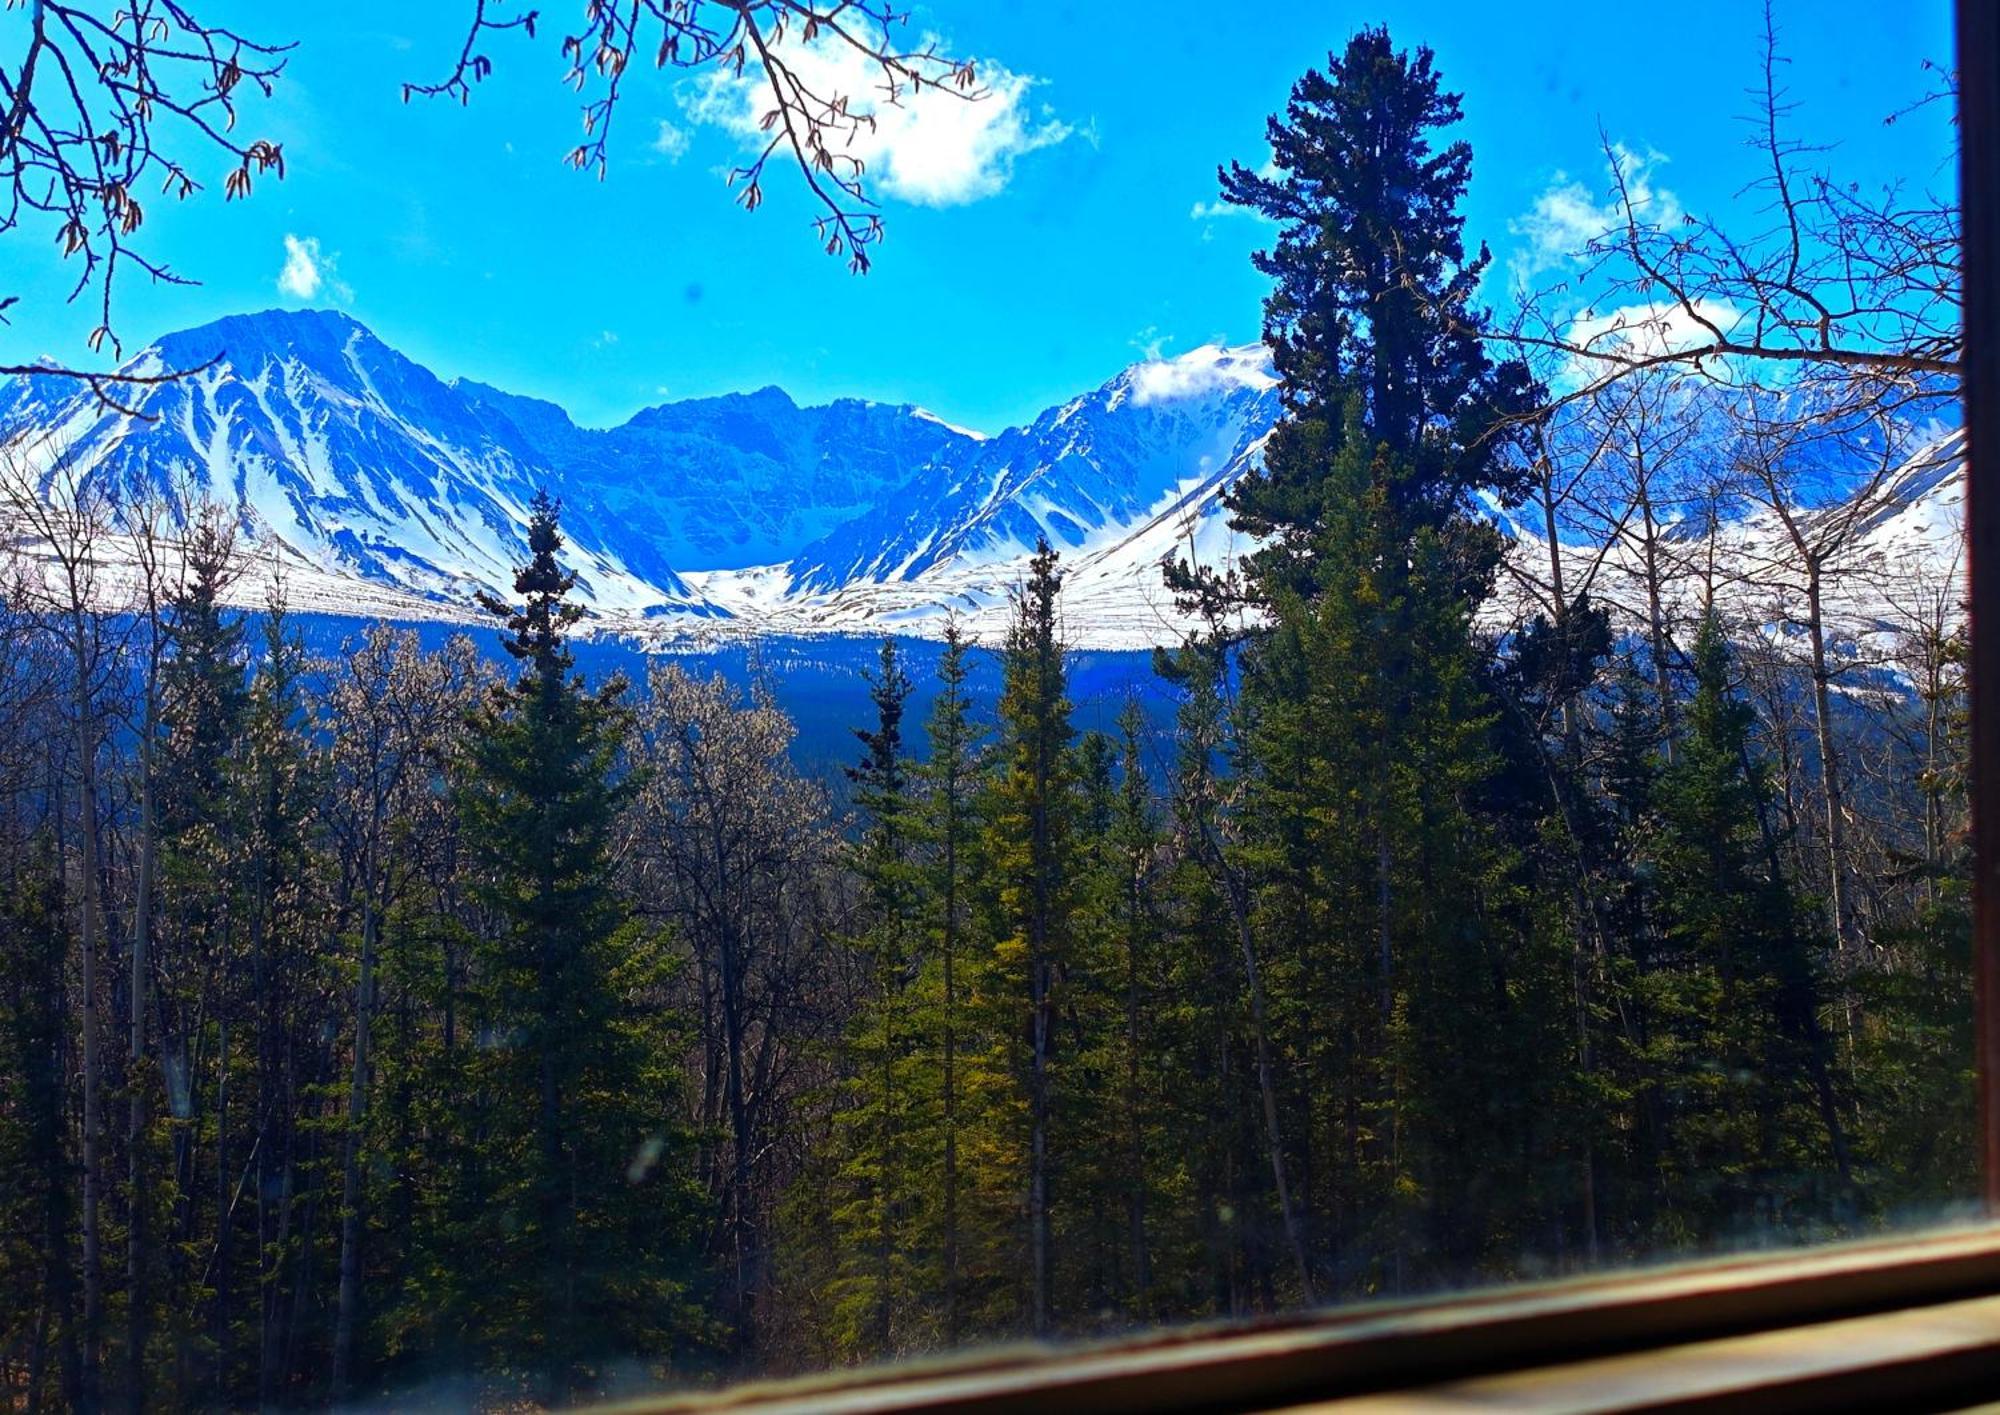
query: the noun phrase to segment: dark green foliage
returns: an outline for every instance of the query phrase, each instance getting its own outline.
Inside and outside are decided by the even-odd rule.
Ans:
[[[901,666],[893,640],[883,641],[879,671],[869,679],[878,717],[873,728],[855,731],[864,749],[859,765],[847,769],[863,824],[855,855],[862,929],[854,944],[868,962],[867,994],[848,1029],[846,1051],[853,1069],[836,1125],[841,1194],[831,1213],[840,1238],[839,1275],[830,1294],[839,1347],[886,1355],[909,1341],[912,1327],[919,1324],[926,1266],[920,1245],[920,1168],[912,1141],[924,1124],[919,1068],[929,1059],[919,1028],[918,970],[921,956],[921,870],[914,857],[914,811],[902,722],[912,685]]]
[[[63,961],[69,945],[53,844],[44,837],[14,862],[0,889],[0,1178],[0,1221],[6,1237],[0,1244],[0,1280],[10,1284],[17,1297],[0,1307],[0,1341],[21,1360],[20,1388],[29,1401],[63,1408],[77,1403],[82,1382],[76,1260],[72,1242],[75,1215],[65,1111],[66,1031],[64,1026]]]
[[[471,1008],[478,1056],[466,1066],[466,1104],[478,1122],[461,1157],[471,1188],[447,1233],[456,1261],[438,1267],[443,1332],[489,1370],[532,1374],[558,1398],[599,1387],[608,1362],[643,1355],[658,1361],[699,1331],[690,1309],[697,1276],[691,1252],[693,1209],[671,1060],[676,1028],[658,1004],[669,966],[659,938],[634,921],[615,887],[612,830],[632,784],[617,771],[628,720],[620,678],[591,691],[574,675],[565,637],[577,614],[565,597],[575,581],[560,567],[556,507],[540,499],[530,529],[531,560],[515,581],[524,605],[509,613],[507,647],[523,665],[517,681],[497,689],[476,716],[460,802],[468,846],[490,921],[473,949],[480,980]]]
[[[1075,765],[1064,647],[1058,626],[1060,578],[1056,554],[1043,541],[1038,546],[1005,643],[995,767],[987,807],[987,843],[997,970],[1015,999],[1008,1009],[1019,1019],[1013,1066],[1024,1104],[1026,1169],[1025,1254],[1030,1328],[1039,1335],[1050,1329],[1053,1317],[1055,1164],[1050,1148],[1061,1054],[1068,1052],[1058,1034],[1061,980],[1072,959],[1075,888]]]
[[[1272,175],[1234,164],[1221,174],[1222,195],[1279,223],[1278,241],[1253,261],[1275,284],[1265,304],[1265,337],[1281,380],[1286,412],[1266,451],[1263,472],[1243,478],[1229,498],[1240,526],[1277,541],[1255,557],[1254,575],[1271,589],[1307,590],[1326,497],[1323,468],[1351,443],[1363,458],[1385,453],[1374,471],[1388,514],[1404,526],[1437,526],[1452,518],[1476,488],[1513,489],[1521,472],[1508,458],[1512,435],[1503,420],[1534,405],[1530,379],[1520,364],[1492,364],[1479,337],[1485,320],[1469,303],[1489,259],[1483,247],[1468,260],[1458,205],[1471,173],[1471,150],[1462,140],[1434,150],[1433,135],[1460,122],[1460,98],[1442,89],[1429,49],[1401,52],[1380,28],[1359,31],[1323,73],[1313,69],[1294,85],[1285,113],[1268,121]],[[1475,552],[1457,567],[1471,586],[1482,572]]]
[[[1499,559],[1496,533],[1468,510],[1475,489],[1509,490],[1518,473],[1501,420],[1530,394],[1524,371],[1488,362],[1468,300],[1486,257],[1466,258],[1457,203],[1471,172],[1464,143],[1433,150],[1433,134],[1459,121],[1458,99],[1442,90],[1427,51],[1398,53],[1383,30],[1363,30],[1323,73],[1308,73],[1270,129],[1276,175],[1231,168],[1223,194],[1280,222],[1279,242],[1257,262],[1276,282],[1264,320],[1287,407],[1266,451],[1265,468],[1231,494],[1237,525],[1270,538],[1249,560],[1243,587],[1267,619],[1241,653],[1241,803],[1219,848],[1245,897],[1246,967],[1263,957],[1273,1044],[1301,1060],[1300,1090],[1277,1097],[1272,1182],[1288,1167],[1311,1177],[1284,1223],[1311,1229],[1296,1260],[1339,1288],[1396,1289],[1462,1272],[1518,1239],[1488,1206],[1520,1151],[1522,1118],[1507,1079],[1525,1061],[1519,1011],[1537,1004],[1544,976],[1525,909],[1519,847],[1501,821],[1498,706],[1489,693],[1470,625]],[[1465,1105],[1474,1087],[1492,1103]]]
[[[1832,1047],[1824,1029],[1813,925],[1784,877],[1772,833],[1768,779],[1751,754],[1752,711],[1729,688],[1727,646],[1712,610],[1703,621],[1693,652],[1695,691],[1684,712],[1679,752],[1653,783],[1650,841],[1644,856],[1660,919],[1651,968],[1673,979],[1655,1033],[1666,1127],[1678,1144],[1655,1160],[1665,1170],[1663,1205],[1687,1236],[1767,1225],[1813,1225],[1841,1215],[1841,1194],[1851,1178],[1841,1099],[1834,1092]]]

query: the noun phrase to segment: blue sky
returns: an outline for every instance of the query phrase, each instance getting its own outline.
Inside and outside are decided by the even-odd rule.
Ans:
[[[912,28],[944,35],[952,52],[977,58],[997,93],[975,115],[917,116],[880,158],[887,237],[865,278],[818,252],[797,184],[777,176],[760,212],[736,208],[719,174],[742,154],[742,137],[702,111],[697,83],[670,73],[636,75],[605,182],[561,164],[580,128],[552,35],[578,5],[546,0],[543,37],[493,39],[494,74],[469,105],[399,101],[400,81],[436,77],[455,54],[469,0],[346,0],[336,7],[206,0],[199,10],[298,49],[273,101],[246,106],[241,128],[284,142],[289,174],[225,207],[215,162],[209,191],[184,205],[148,204],[147,247],[200,287],[122,286],[115,313],[130,352],[155,335],[235,311],[305,303],[343,308],[431,368],[558,400],[586,423],[615,423],[649,402],[779,383],[804,402],[848,394],[920,403],[955,422],[989,430],[1022,420],[1142,357],[1256,336],[1263,285],[1247,261],[1266,229],[1242,214],[1204,215],[1219,160],[1263,160],[1262,125],[1295,77],[1362,24],[1385,21],[1402,44],[1431,44],[1448,84],[1462,92],[1476,161],[1467,230],[1495,248],[1498,298],[1506,270],[1556,239],[1603,194],[1599,133],[1648,158],[1647,179],[1685,210],[1756,217],[1740,191],[1756,174],[1743,119],[1758,77],[1761,11],[1748,0],[1502,6],[1465,0],[1319,0],[1259,7],[1167,0],[1140,7],[1069,0],[938,0],[916,7]],[[1949,185],[1948,138],[1936,109],[1887,128],[1882,120],[1927,90],[1922,61],[1950,58],[1946,0],[1777,0],[1799,135],[1838,146],[1824,160],[1852,181]],[[63,303],[70,281],[49,231],[25,227],[0,241],[0,291],[22,296],[0,338],[0,360],[85,359],[92,309]],[[19,11],[0,17],[0,63],[19,54]]]

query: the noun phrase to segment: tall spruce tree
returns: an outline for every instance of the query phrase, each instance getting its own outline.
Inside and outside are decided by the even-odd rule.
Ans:
[[[925,1213],[935,1258],[936,1335],[947,1346],[955,1346],[976,1323],[990,1323],[993,1303],[1005,1300],[994,1259],[1014,1205],[1015,1177],[994,1163],[995,1096],[1004,1082],[1004,1069],[996,1065],[978,1001],[992,981],[992,961],[976,910],[988,869],[982,850],[981,809],[986,731],[973,715],[968,642],[956,617],[947,621],[937,672],[937,690],[925,728],[928,753],[914,769],[920,789],[916,827],[921,846],[924,955],[919,981],[921,1003],[916,1025],[935,1067],[929,1104],[930,1127],[920,1138],[919,1162],[927,1175]]]
[[[1051,1330],[1054,1275],[1051,1129],[1055,1102],[1058,998],[1057,981],[1071,943],[1076,765],[1060,611],[1061,575],[1057,553],[1039,541],[1025,585],[1018,591],[1003,654],[996,769],[986,810],[987,848],[996,896],[995,945],[1000,971],[1017,985],[1013,996],[1026,1007],[1017,1030],[1018,1074],[1026,1110],[1026,1242],[1029,1326],[1038,1336]]]
[[[1272,158],[1268,173],[1235,163],[1220,174],[1222,198],[1278,222],[1278,240],[1252,262],[1276,283],[1264,306],[1264,338],[1272,353],[1285,411],[1258,473],[1238,481],[1229,500],[1241,526],[1275,541],[1254,558],[1254,576],[1264,590],[1311,585],[1311,547],[1325,501],[1325,467],[1349,440],[1386,453],[1372,471],[1390,518],[1404,530],[1454,521],[1474,489],[1517,490],[1525,473],[1509,459],[1505,420],[1531,406],[1532,385],[1524,365],[1492,363],[1480,342],[1486,316],[1469,304],[1490,258],[1484,247],[1468,259],[1458,205],[1470,180],[1472,152],[1463,140],[1435,150],[1432,136],[1462,120],[1460,97],[1443,89],[1428,48],[1399,52],[1384,27],[1359,31],[1323,72],[1310,69],[1293,87],[1285,113],[1266,125]],[[1468,588],[1479,583],[1477,559],[1465,564]]]
[[[531,1376],[546,1398],[565,1399],[600,1388],[608,1363],[618,1360],[662,1361],[690,1337],[694,1201],[676,1096],[674,1035],[655,995],[666,964],[658,942],[633,922],[614,884],[613,825],[633,786],[618,770],[628,722],[622,677],[591,690],[575,672],[567,637],[582,613],[568,598],[576,580],[560,563],[559,507],[543,493],[533,503],[528,538],[531,559],[515,577],[518,608],[487,599],[488,608],[506,619],[501,643],[522,668],[477,714],[462,804],[468,846],[484,874],[484,898],[496,925],[480,942],[487,1066],[481,1080],[483,1209],[472,1213],[465,1252],[483,1254],[454,1296],[467,1310],[476,1358],[493,1369]]]
[[[1385,29],[1364,29],[1322,71],[1307,72],[1267,130],[1274,161],[1269,176],[1237,164],[1222,174],[1223,197],[1278,222],[1278,241],[1254,260],[1276,284],[1265,305],[1265,336],[1279,374],[1283,411],[1260,472],[1243,478],[1229,496],[1235,524],[1265,541],[1247,562],[1241,587],[1264,617],[1241,658],[1246,770],[1233,864],[1255,896],[1245,960],[1262,965],[1273,1048],[1305,1058],[1304,1095],[1270,1097],[1272,1168],[1282,1210],[1287,1166],[1315,1178],[1301,1197],[1313,1251],[1299,1275],[1308,1294],[1314,1267],[1347,1286],[1396,1288],[1466,1272],[1506,1231],[1482,1199],[1503,1197],[1492,1167],[1517,1146],[1500,1052],[1511,1034],[1510,931],[1519,927],[1516,863],[1489,813],[1498,760],[1473,613],[1490,589],[1501,545],[1489,522],[1471,513],[1475,490],[1514,491],[1521,478],[1506,426],[1535,393],[1523,367],[1489,361],[1480,340],[1484,316],[1469,304],[1488,254],[1467,255],[1458,205],[1471,175],[1470,148],[1434,139],[1461,119],[1459,98],[1442,88],[1429,50],[1398,51]],[[1182,588],[1211,595],[1227,587],[1182,575]]]
[[[1077,742],[1073,858],[1073,921],[1069,946],[1059,964],[1056,1029],[1066,1052],[1052,1108],[1050,1146],[1062,1160],[1063,1202],[1054,1209],[1052,1231],[1055,1250],[1068,1260],[1056,1276],[1057,1310],[1098,1313],[1121,1310],[1129,1300],[1125,1238],[1124,1139],[1119,1122],[1121,975],[1117,905],[1121,891],[1117,849],[1113,834],[1118,805],[1117,746],[1103,730],[1087,730]]]
[[[203,1301],[166,1309],[164,1335],[176,1353],[173,1380],[215,1391],[229,1389],[236,1354],[232,1318],[235,1270],[241,1257],[231,1211],[233,1188],[219,1176],[239,1172],[253,1121],[238,1096],[254,1049],[244,993],[250,969],[237,917],[243,902],[246,818],[241,765],[251,705],[242,619],[226,610],[224,600],[237,568],[232,539],[214,519],[203,516],[188,529],[184,580],[166,604],[170,657],[163,667],[152,795],[158,834],[158,906],[149,919],[156,944],[150,966],[159,981],[160,1051],[167,1092],[163,1109],[176,1122],[169,1126],[174,1183],[170,1214],[142,1191],[138,1198],[154,1210],[138,1216],[147,1228],[165,1228],[172,1280],[201,1288]],[[210,1235],[210,1250],[196,1256],[198,1234]],[[135,1268],[135,1288],[143,1294],[147,1275]],[[131,1084],[150,1087],[154,1078],[140,1074]]]
[[[911,1232],[917,1209],[912,1140],[924,1122],[915,1093],[918,1045],[914,1018],[921,876],[913,854],[914,810],[903,722],[912,688],[892,638],[883,640],[878,670],[868,676],[876,723],[854,731],[864,750],[858,765],[846,769],[863,828],[852,854],[861,893],[861,928],[855,942],[867,963],[868,991],[848,1029],[848,1052],[855,1070],[847,1082],[848,1095],[836,1118],[843,1192],[832,1215],[843,1242],[834,1302],[844,1347],[880,1356],[908,1340],[920,1269]]]

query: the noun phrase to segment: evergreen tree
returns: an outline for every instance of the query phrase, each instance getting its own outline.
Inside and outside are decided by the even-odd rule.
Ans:
[[[1161,1030],[1172,1050],[1159,1059],[1167,1103],[1163,1124],[1177,1140],[1179,1208],[1184,1217],[1173,1236],[1155,1244],[1155,1292],[1175,1310],[1237,1315],[1254,1307],[1256,1293],[1271,1290],[1269,1257],[1257,1235],[1284,1228],[1284,1214],[1267,1210],[1259,1174],[1276,1175],[1255,1157],[1284,1154],[1267,1126],[1276,1109],[1261,1105],[1269,1069],[1255,1066],[1256,1014],[1249,986],[1246,883],[1231,861],[1230,816],[1241,757],[1224,688],[1228,667],[1221,644],[1205,640],[1156,657],[1156,666],[1179,690],[1171,787],[1171,854],[1158,891],[1161,920]]]
[[[1122,1310],[1130,1301],[1129,1280],[1122,1270],[1126,1253],[1124,1162],[1129,1156],[1120,1122],[1121,934],[1116,915],[1121,893],[1114,825],[1118,805],[1117,746],[1105,732],[1089,729],[1077,740],[1073,812],[1072,921],[1069,943],[1056,968],[1056,1033],[1064,1052],[1051,1107],[1050,1153],[1062,1157],[1062,1202],[1052,1212],[1052,1243],[1066,1261],[1055,1273],[1055,1308],[1062,1311],[1101,1314]]]
[[[986,808],[985,851],[995,892],[997,965],[1025,1006],[1016,1035],[1017,1071],[1026,1111],[1026,1255],[1029,1324],[1037,1335],[1050,1331],[1053,1322],[1052,1169],[1050,1134],[1056,1096],[1058,978],[1071,946],[1074,879],[1074,785],[1076,773],[1064,644],[1059,619],[1061,579],[1057,554],[1042,540],[1031,561],[1028,580],[1018,593],[1004,649],[995,771]]]
[[[1114,886],[1109,903],[1114,987],[1122,997],[1122,1023],[1110,1048],[1115,1059],[1111,1069],[1119,1134],[1108,1137],[1110,1150],[1118,1155],[1115,1195],[1122,1199],[1125,1234],[1121,1255],[1123,1303],[1131,1314],[1142,1319],[1153,1312],[1153,1263],[1150,1227],[1159,1204],[1160,1172],[1170,1161],[1161,1122],[1156,1055],[1166,1040],[1158,1023],[1158,919],[1154,900],[1161,842],[1151,792],[1141,756],[1145,717],[1138,699],[1129,697],[1118,719],[1120,786],[1107,833],[1110,845],[1107,855]]]
[[[1520,477],[1503,424],[1534,392],[1522,367],[1491,364],[1480,343],[1483,315],[1468,304],[1488,257],[1466,254],[1458,205],[1470,176],[1471,150],[1461,141],[1436,150],[1433,134],[1460,121],[1459,98],[1442,89],[1429,50],[1397,51],[1385,30],[1369,29],[1294,86],[1287,110],[1268,125],[1275,171],[1267,176],[1237,164],[1223,175],[1223,195],[1278,222],[1278,242],[1255,261],[1276,283],[1264,313],[1284,405],[1261,469],[1231,491],[1234,524],[1265,539],[1246,564],[1242,589],[1265,617],[1241,657],[1246,764],[1241,836],[1227,862],[1254,898],[1243,950],[1275,1046],[1307,1058],[1304,1097],[1266,1094],[1271,1170],[1281,1215],[1290,1215],[1285,1169],[1310,1173],[1314,1257],[1297,1265],[1305,1292],[1315,1265],[1365,1288],[1404,1286],[1468,1271],[1507,1231],[1479,1197],[1502,1193],[1492,1167],[1518,1150],[1519,1113],[1507,1089],[1520,979],[1510,976],[1511,935],[1524,927],[1518,857],[1494,819],[1495,717],[1471,623],[1500,558],[1497,532],[1471,509],[1475,489],[1514,490]],[[1182,588],[1211,600],[1224,586],[1181,575]],[[1302,1134],[1282,1118],[1303,1108]]]
[[[692,1188],[686,1171],[672,1068],[673,1030],[647,1002],[666,966],[657,941],[633,922],[615,888],[611,829],[632,785],[617,772],[628,719],[622,678],[591,691],[575,673],[566,637],[582,613],[568,598],[575,577],[561,567],[557,504],[538,494],[529,527],[530,561],[515,577],[519,608],[488,604],[506,617],[503,646],[522,666],[516,682],[496,689],[476,717],[462,805],[469,848],[484,873],[483,897],[496,925],[480,943],[482,1028],[490,1041],[479,1080],[484,1214],[473,1215],[461,1256],[482,1252],[490,1262],[467,1265],[455,1300],[466,1310],[475,1355],[491,1366],[534,1373],[547,1397],[567,1398],[594,1388],[611,1359],[668,1357],[690,1334]]]
[[[1323,72],[1310,69],[1293,87],[1285,113],[1269,119],[1270,174],[1235,163],[1220,174],[1222,197],[1279,223],[1278,241],[1252,261],[1276,286],[1265,302],[1264,334],[1276,367],[1285,411],[1258,473],[1239,480],[1229,499],[1239,525],[1275,542],[1255,557],[1254,577],[1268,590],[1311,586],[1314,537],[1325,504],[1324,468],[1349,441],[1359,441],[1364,457],[1387,453],[1371,470],[1393,522],[1408,528],[1452,522],[1474,489],[1518,490],[1523,473],[1509,461],[1507,437],[1495,434],[1505,418],[1532,405],[1525,367],[1490,362],[1480,338],[1485,317],[1469,304],[1490,258],[1484,248],[1468,260],[1459,205],[1470,179],[1472,150],[1461,140],[1435,151],[1432,135],[1461,121],[1460,96],[1443,90],[1429,48],[1398,52],[1383,27],[1357,32]],[[1471,555],[1460,568],[1467,587],[1479,583],[1480,561]]]
[[[915,1024],[934,1063],[928,1107],[932,1125],[919,1136],[934,1268],[938,1337],[947,1347],[958,1345],[974,1322],[991,1327],[996,1293],[1005,1294],[1006,1236],[1016,1178],[995,1161],[1008,1148],[995,1117],[1006,1072],[995,1065],[979,1002],[995,981],[976,908],[988,870],[980,825],[984,730],[973,716],[967,641],[956,617],[948,619],[937,674],[938,688],[926,726],[927,755],[914,770],[920,786],[916,829],[921,845],[924,956],[918,984],[921,1008]]]
[[[1656,874],[1663,964],[1678,975],[1679,989],[1669,1018],[1673,1148],[1662,1158],[1674,1240],[1751,1225],[1810,1226],[1841,1210],[1850,1168],[1830,1045],[1820,1018],[1820,986],[1811,922],[1782,871],[1770,817],[1768,776],[1750,750],[1754,712],[1730,690],[1728,643],[1711,605],[1703,620],[1691,654],[1695,693],[1685,708],[1678,751],[1655,784],[1651,860]]]
[[[158,838],[158,904],[149,921],[162,1027],[159,1043],[166,1088],[163,1105],[148,1106],[170,1138],[172,1182],[150,1197],[144,1224],[164,1233],[173,1284],[200,1286],[202,1302],[167,1306],[160,1336],[177,1358],[168,1369],[181,1388],[232,1389],[241,1353],[234,1342],[235,1277],[245,1253],[231,1218],[232,1189],[220,1176],[238,1173],[254,1137],[242,1090],[254,1087],[254,1033],[245,996],[251,964],[235,918],[244,898],[247,833],[240,758],[251,711],[243,623],[223,603],[237,570],[233,541],[216,518],[203,516],[188,528],[183,581],[167,601],[168,656],[160,685],[160,741],[155,744],[153,798]],[[153,1077],[140,1075],[132,1083],[151,1086]]]
[[[917,1301],[918,1265],[910,1248],[916,1208],[910,1140],[922,1121],[914,1090],[918,1058],[913,1009],[918,948],[920,871],[913,857],[914,810],[902,724],[912,687],[892,639],[883,640],[877,672],[868,676],[876,724],[855,732],[864,749],[859,765],[846,769],[864,827],[854,854],[863,928],[855,944],[868,961],[869,991],[848,1030],[848,1052],[854,1067],[836,1126],[846,1193],[832,1215],[843,1242],[834,1308],[841,1318],[843,1346],[880,1355],[893,1351]]]

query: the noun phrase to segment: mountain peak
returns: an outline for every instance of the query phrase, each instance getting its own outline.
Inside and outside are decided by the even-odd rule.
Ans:
[[[158,338],[145,353],[155,354],[171,367],[201,364],[220,355],[237,364],[254,363],[256,355],[287,352],[312,360],[329,355],[340,356],[357,336],[369,345],[382,345],[370,329],[345,312],[331,309],[272,309],[230,315]]]
[[[150,372],[223,360],[214,370],[145,389],[143,418],[104,408],[76,381],[33,374],[0,383],[0,439],[60,431],[78,470],[127,498],[195,489],[230,506],[259,550],[298,572],[293,588],[329,613],[461,617],[473,589],[505,591],[525,551],[526,508],[538,488],[562,497],[570,560],[599,622],[654,639],[718,633],[934,631],[948,607],[963,610],[977,633],[999,633],[1024,559],[1043,538],[1066,555],[1073,623],[1091,645],[1155,643],[1179,621],[1158,569],[1168,555],[1224,565],[1246,549],[1223,508],[1227,488],[1258,464],[1281,406],[1264,346],[1212,343],[1140,363],[1024,424],[985,438],[915,406],[848,397],[803,408],[780,386],[658,405],[613,428],[579,427],[559,405],[461,378],[447,384],[339,310],[277,309],[232,316],[158,340],[139,356]],[[1901,556],[1957,547],[1962,450],[1947,437],[1930,457],[1911,463],[1866,531],[1872,547]],[[1755,523],[1729,532],[1754,554]]]
[[[1245,389],[1261,392],[1276,386],[1277,378],[1268,349],[1261,342],[1232,346],[1209,342],[1177,355],[1148,359],[1125,370],[1112,384],[1127,388],[1136,404],[1168,402]]]

